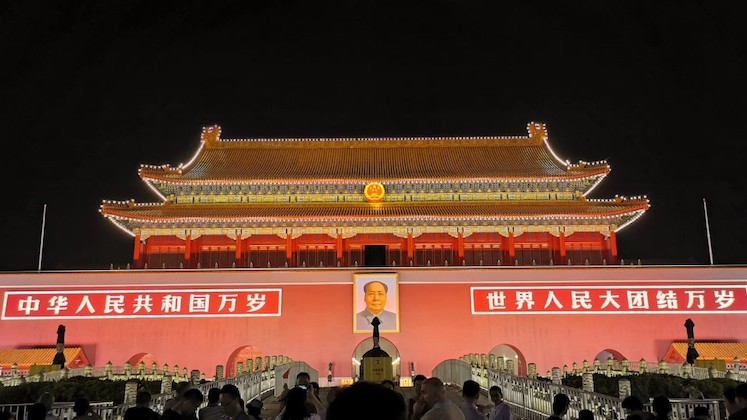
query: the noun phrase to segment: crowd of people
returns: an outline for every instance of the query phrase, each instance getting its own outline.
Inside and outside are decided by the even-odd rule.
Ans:
[[[189,388],[178,396],[166,402],[162,413],[156,412],[151,406],[151,394],[146,391],[138,392],[134,406],[125,411],[123,420],[380,420],[514,420],[514,416],[508,403],[503,400],[503,390],[498,386],[492,386],[488,391],[491,404],[480,404],[481,387],[477,381],[467,380],[461,385],[461,402],[452,401],[447,392],[447,386],[440,378],[418,375],[413,378],[414,395],[408,400],[392,381],[386,380],[379,383],[360,381],[350,386],[329,388],[324,401],[320,399],[319,384],[312,381],[308,372],[299,372],[292,388],[285,385],[277,400],[280,410],[277,415],[266,417],[262,414],[264,403],[258,398],[245,403],[237,386],[229,384],[209,389],[205,405],[203,392],[195,388]],[[660,395],[651,400],[651,411],[647,411],[642,401],[634,396],[625,397],[621,404],[625,414],[625,420],[672,420],[672,404],[667,397]],[[728,420],[747,420],[747,382],[723,390],[723,402]],[[23,420],[61,420],[51,412],[55,397],[50,393],[44,393],[37,402],[29,407]],[[567,415],[572,402],[568,395],[560,393],[553,396],[552,413],[546,420],[573,420]],[[75,420],[102,420],[86,398],[78,398],[74,404]],[[696,405],[689,420],[707,420],[711,418],[708,407]],[[584,409],[578,411],[577,420],[595,420],[594,412]],[[0,420],[16,420],[9,412],[1,412]]]

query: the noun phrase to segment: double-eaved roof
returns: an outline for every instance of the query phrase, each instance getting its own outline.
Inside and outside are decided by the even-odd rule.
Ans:
[[[650,205],[645,197],[595,200],[585,198],[611,170],[606,162],[572,164],[559,158],[550,147],[545,124],[529,123],[527,136],[443,138],[385,138],[221,139],[219,126],[205,127],[198,150],[188,163],[177,166],[140,166],[140,176],[163,200],[159,203],[145,203],[104,201],[101,213],[131,234],[147,231],[209,227],[225,229],[378,226],[405,227],[430,226],[480,228],[515,226],[586,226],[593,230],[608,232],[619,229],[644,213]],[[363,190],[371,183],[378,183],[386,190],[381,202],[367,202]]]

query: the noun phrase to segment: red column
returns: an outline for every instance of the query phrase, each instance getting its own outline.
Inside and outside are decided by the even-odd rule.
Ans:
[[[516,253],[515,252],[514,236],[513,232],[509,232],[508,241],[508,246],[509,256],[511,260],[509,265],[513,265],[515,260]]]
[[[457,246],[459,262],[460,264],[464,259],[464,240],[463,233],[459,231],[457,239]]]
[[[612,231],[609,238],[610,244],[610,251],[612,259],[611,263],[615,263],[617,262],[618,254],[616,242],[616,232]]]
[[[136,234],[134,239],[134,243],[133,260],[134,264],[132,265],[137,265],[138,261],[140,260],[141,246],[140,234]]]
[[[191,255],[191,234],[187,234],[185,240],[185,252],[184,257],[185,261],[189,262]]]
[[[338,233],[336,240],[336,246],[335,244],[336,251],[337,261],[341,263],[343,258],[343,250],[344,252],[343,246],[343,242],[342,235]]]
[[[242,251],[241,247],[242,243],[242,239],[241,234],[237,234],[236,239],[236,246],[235,257],[238,267],[238,263],[240,263],[242,255]]]
[[[408,262],[413,260],[414,258],[414,241],[412,235],[412,233],[408,233],[407,240],[407,252]]]
[[[287,260],[289,266],[291,266],[293,254],[293,240],[291,234],[288,234],[286,238],[286,262]]]
[[[565,233],[561,231],[559,235],[560,259],[561,258],[560,264],[565,264],[567,252],[566,254]]]

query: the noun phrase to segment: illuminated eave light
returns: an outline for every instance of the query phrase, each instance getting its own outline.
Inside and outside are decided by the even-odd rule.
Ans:
[[[132,237],[136,237],[135,233],[128,229],[115,218],[107,215],[107,219],[111,221],[114,225]]]
[[[155,186],[153,181],[149,179],[146,179],[146,185],[154,192],[166,203],[167,199]]]
[[[231,143],[271,143],[294,142],[345,142],[368,141],[379,141],[383,142],[390,141],[432,141],[455,140],[511,140],[526,139],[529,137],[523,136],[468,136],[466,137],[364,137],[358,138],[348,137],[332,138],[334,137],[304,138],[250,138],[228,139],[220,139],[220,142]]]
[[[606,178],[606,174],[602,174],[596,181],[582,196],[585,197],[593,191],[596,187],[600,185],[604,178]]]
[[[556,160],[559,164],[569,167],[571,166],[570,161],[561,159],[552,148],[549,143],[549,138],[547,138],[543,141],[547,149]]]
[[[198,157],[205,146],[205,142],[201,141],[197,151],[196,152],[190,160],[185,164],[180,164],[178,168],[179,171],[182,172],[183,168],[190,166],[197,158]]]
[[[393,180],[387,179],[379,180],[387,186],[400,186],[408,184],[424,185],[424,184],[437,186],[464,183],[534,183],[538,182],[543,184],[560,183],[570,183],[597,178],[596,185],[606,177],[606,174],[595,174],[578,177],[558,177],[554,178],[546,177],[502,178],[459,178],[434,180],[430,179],[421,179]],[[278,184],[278,180],[270,179],[255,179],[251,180],[239,179],[213,180],[193,180],[189,181],[166,179],[155,177],[144,177],[143,180],[150,183],[158,183],[177,187],[186,186],[206,186],[249,185],[265,186]],[[289,185],[316,185],[322,183],[332,183],[342,185],[354,185],[362,188],[370,182],[369,180],[323,179],[304,180],[300,179],[285,182]]]
[[[643,215],[645,211],[644,210],[640,210],[636,215],[620,226],[615,230],[616,233],[620,232],[623,229],[635,221]]]

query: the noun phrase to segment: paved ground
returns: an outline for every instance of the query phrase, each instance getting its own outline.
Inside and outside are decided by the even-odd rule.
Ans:
[[[280,406],[273,394],[263,398],[264,406],[262,414],[264,419],[273,420],[275,416],[279,413]],[[459,404],[463,401],[461,397],[461,388],[453,385],[447,386],[448,395],[454,403]],[[406,387],[404,388],[397,388],[397,390],[403,393],[406,400],[414,395],[414,387]],[[486,405],[490,404],[487,394],[483,392],[478,403],[482,405]],[[321,401],[325,402],[328,388],[320,388],[320,397]]]

